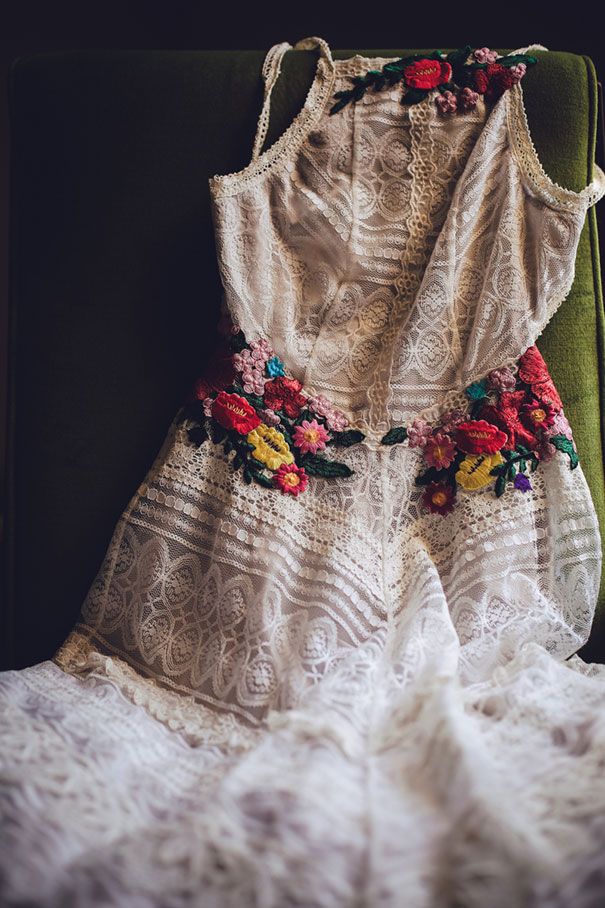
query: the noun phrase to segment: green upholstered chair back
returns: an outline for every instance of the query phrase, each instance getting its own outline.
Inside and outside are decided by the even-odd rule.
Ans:
[[[5,666],[21,667],[50,657],[71,627],[104,554],[117,519],[148,470],[173,417],[213,345],[220,290],[206,181],[212,173],[236,171],[249,162],[262,98],[261,68],[265,51],[103,52],[37,54],[15,60],[10,72],[11,160],[11,280],[9,474],[7,526]],[[605,490],[603,468],[604,325],[594,208],[581,238],[574,288],[538,342],[559,388],[600,518],[605,528]],[[580,190],[590,178],[595,136],[596,80],[590,59],[566,53],[544,52],[524,80],[528,114],[537,150],[549,175],[564,186]],[[273,95],[271,121],[265,148],[272,144],[299,111],[316,69],[316,50],[288,52]],[[402,56],[403,50],[334,50],[334,56]]]

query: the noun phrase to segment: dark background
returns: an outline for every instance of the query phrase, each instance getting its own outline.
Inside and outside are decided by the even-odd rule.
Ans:
[[[325,38],[333,49],[394,49],[406,47],[452,48],[468,44],[474,47],[516,48],[539,42],[550,50],[570,51],[592,57],[599,81],[605,80],[605,51],[601,30],[595,27],[590,5],[577,3],[562,17],[556,17],[550,4],[533,4],[524,8],[518,4],[420,4],[343,2],[336,4],[252,4],[240,8],[228,3],[207,5],[179,0],[161,4],[109,0],[103,3],[64,2],[48,3],[22,1],[11,8],[4,6],[0,30],[0,468],[0,522],[5,502],[5,452],[8,272],[9,168],[8,76],[11,63],[18,57],[41,53],[78,50],[157,50],[252,49],[265,51],[275,43],[316,35]],[[597,205],[602,262],[605,258],[605,204]],[[605,641],[594,641],[584,658],[604,661]],[[603,143],[600,138],[596,159],[604,166]]]

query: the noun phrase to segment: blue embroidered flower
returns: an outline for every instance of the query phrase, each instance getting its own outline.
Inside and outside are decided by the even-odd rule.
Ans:
[[[531,483],[529,479],[524,473],[520,472],[515,476],[514,483],[514,487],[524,492],[529,491],[532,487]]]
[[[274,355],[267,361],[266,366],[269,376],[273,377],[284,376],[285,374],[285,370],[284,365],[281,361],[278,356]]]
[[[487,380],[483,379],[480,381],[474,382],[465,389],[465,393],[471,401],[481,400],[487,396]]]

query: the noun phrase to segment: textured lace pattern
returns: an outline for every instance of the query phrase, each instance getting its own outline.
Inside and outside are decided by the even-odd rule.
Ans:
[[[385,91],[328,118],[321,74],[331,63],[325,45],[308,105],[286,144],[262,153],[262,123],[251,169],[214,180],[217,247],[225,286],[224,315],[237,315],[248,337],[261,330],[309,392],[326,393],[369,437],[338,454],[354,472],[341,480],[316,478],[303,497],[275,494],[242,479],[219,444],[191,445],[184,425],[174,420],[152,466],[120,517],[73,631],[51,661],[0,676],[0,901],[6,906],[57,908],[401,908],[448,908],[595,908],[605,900],[605,785],[605,666],[587,665],[574,654],[588,638],[602,572],[600,527],[584,473],[558,455],[532,474],[532,491],[494,497],[491,487],[464,495],[445,517],[422,509],[418,448],[376,443],[384,427],[466,401],[461,389],[475,378],[518,359],[566,295],[589,194],[570,208],[533,166],[511,143],[515,113],[503,100],[446,122],[425,102],[407,110]],[[359,56],[336,63],[334,90],[368,63]],[[279,53],[267,63],[267,85],[279,70]]]
[[[579,194],[558,186],[543,172],[530,136],[519,85],[491,104],[482,98],[475,109],[455,118],[441,116],[432,97],[412,107],[401,107],[399,89],[370,92],[335,115],[328,115],[334,92],[350,86],[350,78],[390,59],[357,57],[333,61],[334,79],[329,93],[320,75],[311,88],[313,102],[294,125],[293,140],[273,147],[226,185],[211,181],[219,265],[229,312],[248,337],[265,336],[311,394],[325,393],[371,441],[396,423],[410,421],[418,414],[433,419],[459,391],[491,369],[512,364],[536,340],[572,287],[576,252],[587,208],[605,193],[605,174],[595,166],[595,180]]]

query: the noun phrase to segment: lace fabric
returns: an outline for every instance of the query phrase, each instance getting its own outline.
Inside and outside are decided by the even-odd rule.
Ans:
[[[605,192],[602,171],[581,194],[557,186],[544,174],[532,144],[519,87],[454,119],[441,117],[431,99],[405,109],[394,91],[371,93],[333,117],[327,112],[333,93],[385,58],[334,60],[324,39],[307,37],[293,47],[320,50],[315,77],[300,114],[276,143],[263,152],[272,92],[288,42],[271,47],[264,64],[265,97],[248,168],[210,178],[219,267],[223,281],[223,323],[268,340],[306,390],[332,399],[366,438],[339,453],[351,476],[313,479],[300,498],[244,482],[218,443],[191,444],[185,423],[175,418],[150,469],[121,516],[73,630],[51,661],[0,676],[0,894],[6,906],[238,906],[361,908],[416,908],[594,908],[604,900],[605,666],[587,665],[575,653],[589,636],[602,568],[600,527],[584,473],[558,454],[533,474],[531,495],[516,491],[496,499],[490,487],[462,495],[458,507],[444,517],[421,508],[420,449],[404,444],[382,445],[379,436],[395,423],[436,416],[467,400],[466,385],[516,360],[539,335],[569,290],[585,210]]]

